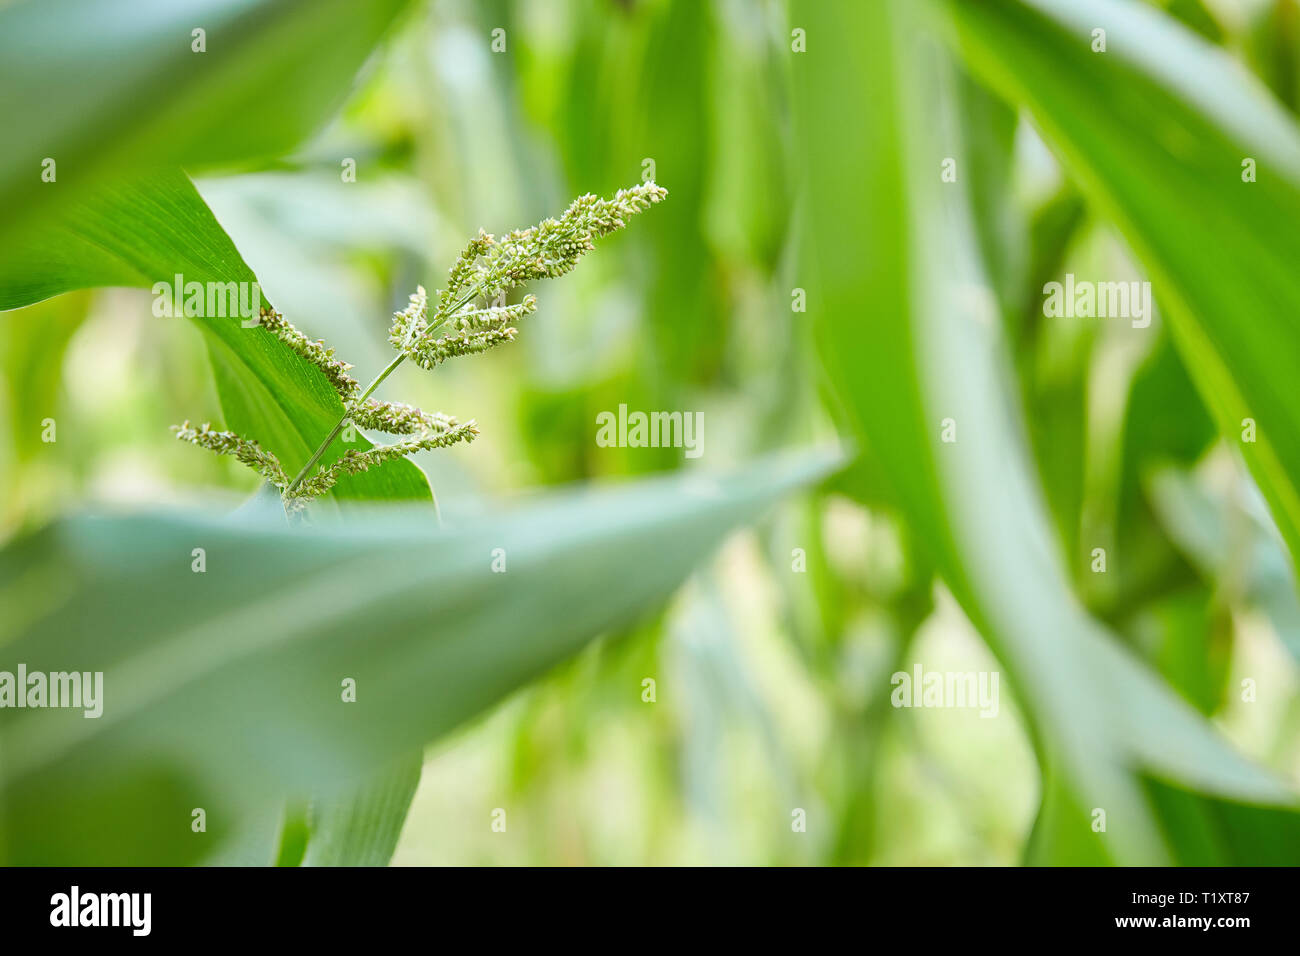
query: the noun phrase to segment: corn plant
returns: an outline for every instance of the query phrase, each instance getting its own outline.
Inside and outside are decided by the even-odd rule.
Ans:
[[[554,863],[559,830],[566,861],[1098,865],[1295,864],[1300,838],[1294,678],[1300,657],[1300,396],[1293,383],[1300,356],[1300,93],[1294,0],[825,0],[817,3],[585,2],[462,4],[334,0],[13,0],[0,15],[0,311],[0,410],[12,434],[0,448],[0,705],[17,670],[103,674],[103,713],[0,706],[0,862],[26,864],[386,864],[405,833],[406,859]],[[715,474],[664,450],[593,445],[590,413],[643,400],[653,409],[705,403],[738,466]],[[1004,697],[965,726],[931,724],[896,688],[956,646],[977,657]],[[282,288],[243,317],[187,313],[170,328],[144,323],[146,290],[176,278]],[[333,351],[355,317],[329,303],[332,269],[363,277],[368,316],[402,302],[368,378]],[[497,351],[536,310],[531,284],[563,275],[605,237],[605,286],[571,281],[573,307],[522,349]],[[1051,306],[1083,266],[1149,290],[1131,323]],[[102,509],[70,492],[144,459],[179,502]],[[388,219],[349,196],[348,169],[410,187]],[[543,823],[493,843],[483,779]],[[386,397],[406,363],[434,373],[444,414]],[[724,536],[798,488],[810,492],[693,578]],[[435,237],[471,237],[440,282],[409,295]],[[462,457],[476,468],[444,524],[422,464],[458,477]],[[588,195],[531,229],[488,235],[566,196],[643,179],[606,199]],[[253,489],[244,471],[160,439],[186,413],[175,437],[248,467],[261,485],[241,506],[212,492]],[[507,759],[467,781],[432,743]],[[595,800],[588,782],[616,778],[644,800]],[[577,483],[509,506],[484,491]],[[665,195],[674,196],[622,237],[612,233]],[[407,813],[429,767],[442,773]]]
[[[287,512],[294,513],[335,486],[340,475],[354,475],[400,457],[473,439],[479,433],[473,421],[462,423],[443,413],[430,414],[408,404],[376,400],[370,396],[407,359],[429,371],[451,358],[479,353],[515,339],[517,322],[536,310],[536,297],[530,294],[514,305],[492,305],[524,282],[562,276],[574,268],[581,257],[594,248],[594,241],[624,227],[626,219],[665,199],[667,191],[652,182],[621,190],[608,201],[589,194],[576,199],[558,219],[546,219],[535,227],[510,232],[499,241],[484,231],[470,241],[449,271],[446,287],[438,292],[435,313],[430,317],[428,295],[422,286],[411,297],[407,308],[395,314],[388,338],[398,355],[362,389],[349,372],[352,366],[334,357],[334,350],[309,339],[273,309],[261,308],[259,323],[297,355],[320,370],[338,394],[345,411],[291,481],[275,455],[262,449],[256,440],[186,422],[174,428],[178,438],[218,454],[231,455],[254,470],[281,493]],[[364,429],[413,438],[360,451],[351,450],[315,474],[312,470],[348,423]]]

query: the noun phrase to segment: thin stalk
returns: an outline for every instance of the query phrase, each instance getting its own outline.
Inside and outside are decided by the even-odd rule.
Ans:
[[[344,413],[283,493],[282,499],[289,500],[341,431],[348,419],[348,412],[346,407]],[[421,337],[425,337],[440,328],[448,319],[479,294],[482,283],[478,282],[459,300],[444,311],[442,318],[425,330]],[[403,352],[398,354],[366,387],[355,401],[358,404],[364,402],[377,388],[407,357],[407,353]]]
[[[328,434],[324,440],[317,448],[284,492],[284,498],[290,499],[311,470],[318,462],[333,441],[342,430],[348,419],[347,409]],[[375,377],[361,394],[357,401],[361,402],[370,396],[373,392],[405,359],[405,354],[399,354]]]

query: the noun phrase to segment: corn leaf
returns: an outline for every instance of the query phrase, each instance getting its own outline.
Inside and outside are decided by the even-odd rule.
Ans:
[[[1044,777],[1044,805],[1033,835],[1031,859],[1062,863],[1166,863],[1174,860],[1170,836],[1174,822],[1148,794],[1144,780],[1156,777],[1239,805],[1295,808],[1296,796],[1288,786],[1241,756],[1084,612],[1070,590],[1028,455],[994,293],[982,267],[963,176],[969,168],[954,109],[955,72],[935,39],[939,7],[909,0],[815,5],[801,11],[802,24],[819,52],[796,58],[796,105],[805,163],[810,220],[820,224],[807,241],[806,274],[815,287],[808,300],[821,351],[847,421],[891,482],[896,499],[962,606],[1000,661],[1030,722]],[[860,56],[858,37],[875,37],[872,56]],[[942,181],[943,163],[955,159],[956,182]],[[1092,828],[1098,808],[1107,814],[1104,833]]]
[[[297,145],[340,105],[361,65],[408,0],[380,0],[359,4],[346,0],[22,0],[0,6],[0,127],[6,131],[6,148],[0,156],[0,240],[23,244],[22,228],[61,204],[83,198],[105,180],[178,165],[192,169],[276,157]],[[46,159],[54,160],[55,181],[42,180]]]
[[[1119,227],[1152,277],[1154,294],[1187,367],[1222,434],[1239,449],[1266,498],[1292,555],[1300,554],[1300,396],[1294,387],[1295,368],[1300,364],[1300,229],[1300,131],[1266,89],[1226,54],[1164,14],[1142,4],[1112,0],[1011,0],[1001,3],[948,0],[969,63],[1009,100],[1026,106],[1089,200]],[[1093,52],[1093,30],[1106,29],[1106,52]],[[1255,441],[1243,440],[1247,418],[1254,422]],[[1245,182],[1248,162],[1254,164],[1255,182]]]
[[[349,517],[300,531],[275,526],[256,514],[216,517],[171,514],[74,518],[55,524],[0,551],[0,604],[8,608],[38,580],[57,582],[56,600],[0,622],[5,659],[25,663],[29,671],[103,671],[103,716],[86,719],[79,710],[7,708],[0,712],[0,828],[5,861],[50,864],[186,863],[204,858],[286,796],[347,794],[577,651],[599,633],[626,624],[664,599],[730,528],[752,519],[778,496],[824,475],[839,457],[820,452],[763,461],[725,478],[665,477],[598,492],[570,493],[459,529],[438,531],[428,509],[381,509],[362,523]],[[207,832],[191,832],[192,809],[206,809]],[[191,571],[192,548],[206,549],[206,572]],[[346,679],[355,680],[356,702],[342,700]],[[504,574],[493,570],[495,548],[505,564]]]

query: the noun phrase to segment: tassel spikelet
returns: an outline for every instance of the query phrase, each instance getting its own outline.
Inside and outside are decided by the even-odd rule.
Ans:
[[[479,269],[479,259],[486,255],[494,243],[493,236],[480,230],[479,235],[470,240],[458,259],[449,271],[448,287],[440,293],[440,309],[445,312],[454,304],[454,296],[471,284]]]
[[[196,430],[188,420],[181,425],[172,427],[178,438],[219,454],[233,456],[251,468],[282,491],[288,486],[289,480],[276,456],[260,448],[257,442],[245,439],[232,432],[212,430],[207,422]]]
[[[394,314],[394,322],[390,329],[389,336],[390,343],[397,352],[402,353],[428,331],[427,314],[427,294],[424,286],[418,286],[416,292],[409,297],[409,303],[406,309]]]
[[[263,307],[260,311],[259,325],[271,332],[294,352],[321,370],[334,388],[345,401],[358,392],[359,382],[347,373],[353,366],[343,361],[334,359],[334,350],[325,346],[322,340],[310,340],[275,310]]]
[[[512,340],[518,331],[511,324],[536,310],[536,296],[528,295],[518,304],[502,307],[469,308],[455,313],[438,324],[450,330],[436,339],[428,337],[427,296],[422,286],[411,298],[412,302],[408,309],[396,314],[394,324],[390,331],[390,340],[397,349],[425,370],[431,370],[449,358],[484,351],[500,343]]]
[[[594,241],[624,227],[628,218],[665,199],[668,191],[651,182],[618,191],[611,200],[588,194],[577,198],[558,219],[549,218],[534,227],[510,232],[499,241],[483,232],[469,243],[449,272],[447,288],[440,293],[439,319],[448,319],[467,295],[492,300],[527,281],[558,277],[572,270],[580,258],[594,248]]]
[[[453,419],[447,419],[451,424],[442,431],[427,430],[415,438],[384,445],[377,445],[365,451],[349,450],[331,465],[302,482],[291,504],[299,508],[308,501],[329,491],[341,476],[358,474],[389,461],[427,450],[446,447],[461,441],[470,442],[480,433],[473,421],[457,425]]]
[[[455,420],[441,413],[431,415],[413,406],[402,403],[384,402],[369,399],[362,403],[349,406],[348,417],[359,428],[378,431],[394,435],[407,435],[425,431],[443,431],[456,426]]]
[[[400,362],[407,359],[430,371],[451,357],[480,353],[515,338],[517,322],[537,309],[536,297],[527,294],[517,304],[505,305],[505,294],[525,282],[561,276],[572,270],[580,258],[594,248],[594,241],[624,227],[628,218],[665,199],[668,191],[651,182],[621,190],[610,200],[588,194],[577,198],[558,219],[549,218],[534,227],[505,234],[500,240],[482,231],[470,240],[448,273],[446,288],[438,291],[436,313],[429,316],[429,296],[422,286],[411,296],[407,308],[395,314],[388,338],[398,356],[363,392],[349,372],[352,366],[334,357],[334,350],[307,337],[271,308],[261,309],[259,325],[323,373],[338,394],[345,414],[293,480],[289,480],[278,459],[253,441],[229,432],[193,428],[188,421],[174,428],[179,438],[221,454],[232,455],[279,488],[288,513],[300,511],[311,500],[329,492],[342,476],[357,474],[418,452],[473,440],[479,433],[473,420],[463,424],[443,413],[430,414],[408,404],[372,400],[369,395]],[[347,451],[331,464],[311,472],[348,419],[358,428],[407,437],[394,443]]]

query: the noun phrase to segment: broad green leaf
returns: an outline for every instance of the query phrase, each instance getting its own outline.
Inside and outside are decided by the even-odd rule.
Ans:
[[[763,460],[742,471],[714,479],[683,474],[600,491],[562,495],[464,528],[438,531],[427,509],[380,509],[293,532],[250,514],[217,518],[195,514],[73,518],[0,550],[0,605],[11,607],[40,580],[54,581],[49,603],[29,608],[27,620],[0,619],[4,668],[23,662],[30,671],[104,671],[104,711],[98,719],[56,709],[0,711],[0,809],[5,859],[15,863],[178,863],[206,857],[257,812],[288,795],[338,792],[363,782],[538,676],[606,630],[626,624],[667,596],[730,528],[753,518],[777,496],[824,475],[838,460],[829,452]],[[195,806],[207,809],[207,834],[192,834],[189,815]],[[206,573],[191,572],[192,548],[206,549]],[[345,678],[356,681],[356,702],[341,699]],[[505,563],[505,573],[493,571],[494,551]]]
[[[1264,866],[1295,866],[1297,849],[1300,844],[1300,814],[1283,810],[1247,807],[1227,801],[1212,799],[1148,778],[1144,786],[1165,821],[1176,828],[1177,839],[1174,843],[1175,863],[1179,866],[1227,866],[1247,863]]]
[[[278,838],[274,841],[276,866],[386,866],[392,857],[418,786],[423,766],[423,752],[416,751],[402,757],[390,767],[368,773],[362,782],[325,792],[317,792],[308,800],[292,798],[287,801],[280,815]],[[218,850],[219,855],[232,852],[223,847]],[[265,849],[257,862],[265,863]]]
[[[1168,13],[1213,43],[1221,44],[1225,38],[1223,29],[1213,15],[1206,8],[1204,0],[1167,0],[1164,4]]]
[[[186,176],[175,170],[99,187],[94,197],[31,229],[19,254],[0,258],[0,310],[16,308],[73,289],[109,285],[152,287],[158,281],[171,286],[177,274],[187,282],[254,282],[258,280]],[[295,473],[344,412],[341,401],[322,374],[261,328],[244,328],[239,318],[193,318],[207,343],[227,427],[256,440],[279,457],[289,474]],[[422,471],[405,459],[341,480],[331,496],[344,499],[430,499],[430,489]],[[324,460],[330,462],[349,447],[366,448],[370,444],[359,435],[351,447],[337,440]],[[177,419],[199,416],[201,410],[177,409]],[[310,331],[310,318],[288,317]]]
[[[1292,568],[1282,545],[1257,496],[1252,501],[1246,488],[1212,491],[1188,473],[1169,466],[1148,476],[1147,493],[1168,534],[1186,554],[1189,560],[1211,580],[1226,582],[1233,596],[1265,611],[1289,652],[1300,662],[1300,602],[1296,595]]]
[[[6,147],[0,157],[0,232],[7,234],[56,202],[83,196],[106,179],[154,167],[214,165],[274,157],[296,146],[339,107],[361,65],[408,0],[86,0],[26,0],[0,6],[0,128],[5,129]],[[42,181],[43,161],[55,160],[55,182]],[[203,52],[196,52],[195,30],[203,30]]]
[[[1193,584],[1146,601],[1129,626],[1145,656],[1169,685],[1198,710],[1208,716],[1217,713],[1225,703],[1233,641],[1233,626],[1228,611],[1209,586]]]
[[[1300,14],[1293,0],[1272,0],[1267,5],[1255,9],[1242,39],[1243,53],[1255,72],[1259,74],[1283,103],[1294,113],[1300,110]]]
[[[1239,804],[1296,806],[1291,788],[1238,754],[1083,611],[1070,590],[1031,465],[993,293],[983,272],[964,188],[965,151],[954,115],[953,70],[936,43],[938,7],[913,0],[883,0],[873,3],[817,4],[800,11],[808,35],[819,43],[818,53],[796,58],[796,102],[810,219],[819,225],[808,241],[809,308],[827,368],[849,425],[890,480],[905,516],[928,547],[950,588],[998,658],[1028,718],[1045,775],[1044,807],[1033,841],[1052,862],[1166,863],[1172,861],[1166,821],[1143,787],[1143,773]],[[957,182],[940,180],[946,157],[956,158]],[[1107,811],[1107,832],[1092,831],[1093,808]],[[858,45],[862,36],[874,37],[872,56],[861,56]],[[945,418],[955,427],[954,441],[942,440]]]
[[[1002,309],[1013,314],[1020,305],[1024,287],[1025,253],[1028,224],[1019,210],[1012,187],[1015,142],[1018,119],[1016,111],[963,72],[956,81],[960,108],[961,134],[966,145],[970,166],[964,170],[980,252]]]
[[[701,222],[708,203],[707,188],[714,144],[710,136],[709,66],[728,67],[713,51],[715,7],[708,3],[644,4],[622,15],[601,16],[594,11],[576,21],[575,47],[560,88],[565,126],[558,140],[571,190],[600,190],[626,179],[625,170],[648,171],[672,189],[672,201],[662,206],[640,231],[649,250],[639,267],[648,271],[646,313],[647,357],[660,401],[670,401],[683,382],[712,377],[719,366],[729,315],[720,303],[720,288],[708,272],[712,257]],[[732,208],[732,217],[751,215],[757,203],[747,197],[744,211]],[[641,118],[628,123],[629,110]],[[649,159],[655,163],[653,171],[642,165]],[[654,467],[667,467],[666,458]]]
[[[1190,465],[1213,443],[1217,433],[1178,354],[1167,336],[1163,336],[1136,372],[1129,393],[1124,422],[1122,460],[1116,516],[1117,532],[1116,545],[1125,557],[1123,564],[1137,571],[1123,589],[1132,599],[1122,599],[1123,604],[1159,589],[1159,583],[1185,579],[1190,583],[1195,576],[1173,566],[1177,561],[1175,546],[1152,512],[1142,484],[1150,470],[1176,463]]]
[[[70,340],[82,324],[88,312],[89,296],[71,296],[36,310],[28,322],[0,322],[0,370],[4,385],[4,403],[7,409],[8,438],[12,439],[16,456],[20,462],[35,457],[41,447],[39,423],[54,411],[61,383],[62,366]]]
[[[1064,185],[1032,212],[1027,230],[1031,255],[1018,297],[1003,306],[1008,319],[1009,344],[1015,354],[1025,407],[1035,410],[1025,423],[1049,510],[1064,554],[1078,554],[1084,491],[1088,367],[1095,336],[1080,336],[1063,348],[1042,322],[1041,285],[1055,274],[1085,219],[1084,203],[1075,190]]]
[[[396,767],[376,774],[362,787],[341,797],[327,796],[317,797],[309,808],[308,821],[309,840],[303,864],[310,866],[386,866],[391,858],[420,779],[424,755],[418,752],[402,759]]]
[[[1025,105],[1088,198],[1121,229],[1152,277],[1154,296],[1171,324],[1180,352],[1221,433],[1238,446],[1267,499],[1292,554],[1300,554],[1300,397],[1293,385],[1300,361],[1300,268],[1300,129],[1263,87],[1226,54],[1165,15],[1142,4],[1112,0],[1010,0],[998,3],[947,0],[969,63],[1010,100]],[[1105,26],[1107,52],[1093,53],[1092,30]],[[1257,441],[1242,441],[1244,419],[1255,421]],[[1243,181],[1247,161],[1255,164],[1256,182]]]

